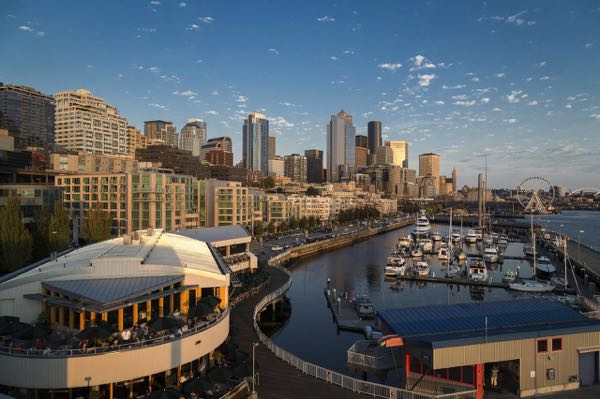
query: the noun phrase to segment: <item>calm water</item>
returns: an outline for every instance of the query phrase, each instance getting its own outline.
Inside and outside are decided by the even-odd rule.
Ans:
[[[550,215],[536,216],[534,220],[537,223],[557,232],[561,230],[560,224],[563,224],[562,232],[576,241],[579,229],[585,231],[581,235],[581,243],[600,251],[600,212],[593,211],[566,211],[556,215]]]
[[[293,283],[288,295],[292,304],[291,318],[276,339],[278,344],[304,359],[341,372],[346,372],[346,350],[357,340],[362,339],[362,335],[349,332],[338,332],[326,303],[323,292],[328,276],[332,279],[335,288],[368,294],[377,309],[405,307],[433,304],[459,303],[481,300],[482,294],[486,300],[505,300],[515,298],[515,294],[503,289],[489,289],[479,288],[482,292],[462,286],[429,283],[397,282],[384,279],[384,268],[388,254],[395,249],[397,238],[408,233],[410,227],[373,238],[350,247],[344,248],[299,261],[290,267],[293,274]],[[532,275],[532,267],[528,261],[506,260],[504,265],[492,274],[494,281],[500,281],[502,272],[508,269],[516,271],[518,265],[522,276],[527,277]],[[424,259],[430,263],[436,275],[443,275],[443,269],[435,256]],[[522,243],[510,244],[506,254],[522,256]],[[433,229],[445,233],[449,227],[433,225]],[[466,248],[467,252],[477,252],[476,246]]]

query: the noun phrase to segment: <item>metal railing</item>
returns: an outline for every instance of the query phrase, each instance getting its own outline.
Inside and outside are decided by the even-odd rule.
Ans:
[[[256,295],[264,289],[271,281],[270,275],[266,280],[259,285],[230,299],[229,304],[230,308],[234,308],[239,304],[252,296]]]
[[[88,356],[108,353],[117,351],[132,350],[172,342],[198,333],[208,329],[222,321],[230,312],[229,306],[217,318],[202,323],[181,333],[170,334],[166,334],[162,336],[137,342],[133,342],[116,345],[110,345],[103,347],[97,347],[82,349],[77,349],[73,348],[69,349],[25,349],[14,347],[0,346],[0,355],[5,354],[10,356],[52,358],[62,357],[83,356]]]
[[[436,395],[403,389],[361,380],[333,371],[303,360],[275,344],[270,338],[263,333],[260,329],[257,321],[257,317],[260,311],[271,302],[281,296],[288,291],[292,283],[291,273],[286,269],[280,266],[273,265],[273,267],[287,274],[288,278],[285,284],[276,290],[268,294],[259,301],[254,309],[253,318],[254,328],[261,342],[277,357],[305,374],[312,376],[318,379],[358,393],[367,394],[375,397],[391,399],[474,399],[476,396],[476,390],[468,390],[441,395]],[[281,253],[274,258],[281,257],[286,253]]]

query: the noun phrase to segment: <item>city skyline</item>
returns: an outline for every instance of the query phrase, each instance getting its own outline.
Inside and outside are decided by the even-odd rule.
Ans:
[[[471,8],[456,10],[451,5],[438,2],[399,4],[392,2],[374,6],[352,1],[341,4],[305,3],[298,5],[236,3],[236,8],[194,1],[151,1],[123,6],[118,14],[104,1],[58,8],[43,2],[6,2],[0,11],[3,55],[13,61],[0,65],[0,82],[31,86],[47,94],[84,88],[118,108],[129,123],[141,129],[145,120],[172,120],[179,132],[188,118],[203,118],[208,124],[208,137],[231,136],[236,163],[242,156],[241,124],[250,111],[264,112],[277,136],[279,156],[311,148],[326,149],[326,126],[331,114],[343,108],[353,115],[357,134],[366,134],[368,120],[382,120],[382,140],[407,140],[410,146],[409,167],[416,170],[417,154],[436,151],[442,158],[441,172],[448,174],[454,165],[460,171],[461,183],[473,185],[484,165],[483,154],[488,154],[490,185],[512,187],[530,175],[544,175],[556,184],[573,188],[594,185],[599,153],[600,103],[597,78],[593,74],[599,65],[600,2],[546,4],[542,2],[473,3]],[[272,23],[240,33],[230,28],[240,25],[250,8]],[[395,23],[399,14],[407,17],[402,24]],[[44,73],[40,73],[40,59],[44,59]],[[168,56],[155,57],[157,50]],[[290,79],[297,74],[303,79]]]

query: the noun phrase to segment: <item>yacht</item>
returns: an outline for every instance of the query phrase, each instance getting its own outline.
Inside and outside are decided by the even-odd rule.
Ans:
[[[497,242],[499,247],[504,248],[506,248],[508,245],[508,241],[507,237],[503,236],[500,236]]]
[[[442,239],[442,235],[438,232],[436,232],[432,234],[432,240],[436,242],[441,241]]]
[[[371,301],[364,295],[356,296],[352,302],[354,309],[359,317],[359,318],[364,319],[371,319],[375,318],[376,313],[373,305]]]
[[[460,268],[456,266],[452,265],[448,265],[447,269],[446,267],[445,276],[449,278],[450,278],[454,277],[458,275],[460,271]]]
[[[482,241],[483,239],[483,233],[481,229],[479,227],[478,229],[474,229],[476,236],[476,240],[478,241]]]
[[[525,244],[523,248],[523,252],[526,257],[530,257],[533,258],[535,254],[535,251],[532,245],[529,244]]]
[[[517,282],[509,283],[509,288],[513,290],[528,292],[548,292],[552,291],[555,287],[549,281],[543,282],[533,280],[524,280]]]
[[[449,251],[447,247],[443,247],[439,249],[438,255],[438,259],[441,260],[449,260]]]
[[[430,272],[430,268],[427,262],[421,261],[415,263],[412,267],[412,271],[414,275],[423,276],[428,276]]]
[[[387,261],[387,265],[390,266],[403,266],[406,262],[404,258],[397,252],[393,252],[388,256]]]
[[[385,267],[384,272],[385,277],[391,277],[396,278],[394,277],[404,276],[406,272],[406,268],[404,265],[400,266],[395,266],[389,265]]]
[[[454,255],[457,260],[461,261],[466,259],[467,258],[467,254],[466,253],[463,249],[459,248],[457,248]]]
[[[405,235],[407,236],[401,236],[398,240],[397,247],[400,249],[405,248],[409,248],[412,246],[413,242],[413,240],[411,236],[409,235]]]
[[[423,256],[423,251],[422,253],[421,249],[417,248],[418,249],[414,249],[411,253],[411,256],[414,258],[419,258]]]
[[[460,243],[462,237],[460,233],[452,233],[451,237],[451,241],[454,243]]]
[[[414,228],[412,234],[417,237],[428,237],[430,233],[431,227],[429,221],[425,215],[426,214],[423,210],[419,216],[418,216],[415,227]]]
[[[483,238],[484,245],[488,246],[492,246],[494,243],[494,239],[489,235],[485,235]]]
[[[475,230],[473,229],[469,229],[465,238],[466,243],[473,244],[471,243],[476,243],[477,239],[477,234]]]
[[[535,268],[535,273],[538,278],[546,280],[549,280],[555,272],[556,268],[550,261],[547,257],[542,256],[542,257],[537,258]]]
[[[507,271],[503,273],[502,280],[503,282],[507,283],[511,283],[515,282],[516,278],[517,278],[517,274],[511,270],[507,270]]]
[[[498,252],[496,248],[492,247],[488,247],[484,249],[483,259],[484,257],[485,262],[492,263],[497,263],[499,258],[498,257]]]
[[[487,269],[483,260],[476,258],[471,258],[468,271],[468,276],[471,280],[476,281],[486,281],[488,277]]]
[[[433,251],[433,243],[431,239],[422,239],[419,244],[420,247],[423,253],[428,253]]]

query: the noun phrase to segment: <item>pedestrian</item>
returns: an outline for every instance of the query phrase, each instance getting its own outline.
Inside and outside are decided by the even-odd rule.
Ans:
[[[491,386],[495,388],[497,386],[499,370],[497,366],[495,365],[494,365],[491,370]]]

